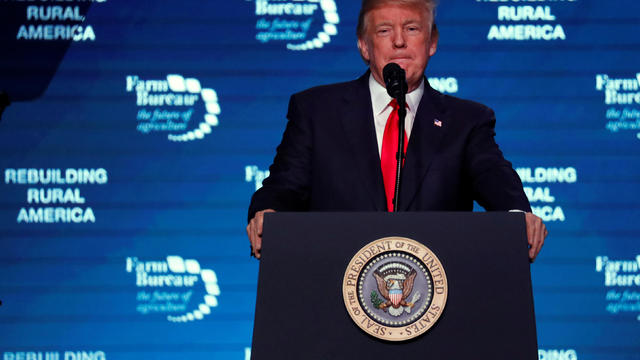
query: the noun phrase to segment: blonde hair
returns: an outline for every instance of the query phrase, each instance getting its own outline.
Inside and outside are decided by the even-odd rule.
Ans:
[[[436,29],[435,20],[435,11],[438,4],[438,0],[363,0],[360,11],[356,31],[357,38],[363,37],[367,26],[367,14],[374,9],[387,4],[395,4],[409,6],[415,6],[424,7],[425,11],[430,11],[432,15],[433,21],[432,27]]]

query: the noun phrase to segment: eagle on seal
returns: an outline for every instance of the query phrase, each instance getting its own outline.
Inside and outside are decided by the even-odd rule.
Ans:
[[[388,308],[390,314],[394,316],[399,316],[405,311],[410,312],[413,307],[420,296],[419,294],[414,295],[412,302],[407,302],[407,298],[411,293],[413,289],[415,278],[417,274],[414,268],[409,271],[409,268],[402,264],[392,264],[385,265],[373,272],[375,278],[377,283],[377,287],[380,293],[386,302],[378,304],[378,308],[386,312]]]

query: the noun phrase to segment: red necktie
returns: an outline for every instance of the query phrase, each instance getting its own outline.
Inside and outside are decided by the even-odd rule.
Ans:
[[[388,211],[393,211],[393,200],[395,187],[397,163],[396,160],[396,156],[398,149],[398,125],[399,119],[398,110],[399,106],[396,100],[394,98],[389,105],[393,107],[393,109],[387,121],[383,137],[381,156],[381,164]],[[407,141],[406,130],[405,132],[403,151],[406,155]]]

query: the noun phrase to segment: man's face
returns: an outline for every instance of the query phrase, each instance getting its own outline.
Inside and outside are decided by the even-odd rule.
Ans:
[[[436,51],[438,39],[437,34],[432,34],[432,28],[433,20],[431,11],[426,11],[423,7],[392,4],[386,4],[372,10],[366,14],[366,27],[364,35],[358,39],[358,44],[362,57],[369,62],[370,69],[375,79],[384,86],[382,71],[385,65],[393,61],[405,69],[409,91],[413,90],[419,86],[429,59]]]

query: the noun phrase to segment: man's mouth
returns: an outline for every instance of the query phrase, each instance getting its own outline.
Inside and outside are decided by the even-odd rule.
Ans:
[[[389,62],[394,62],[400,64],[398,65],[402,65],[410,62],[412,58],[399,56],[400,57],[395,57],[391,58]]]

